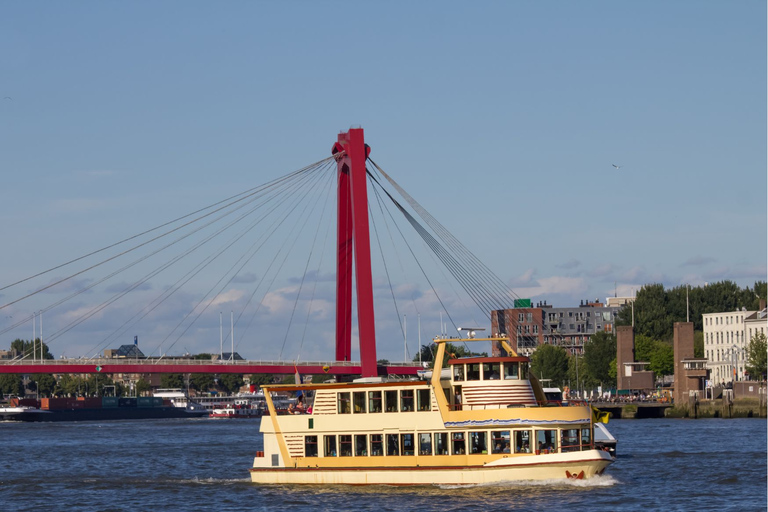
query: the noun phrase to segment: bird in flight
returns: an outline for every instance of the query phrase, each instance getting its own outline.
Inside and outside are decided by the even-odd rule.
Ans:
[[[2,99],[6,100],[10,100],[13,101],[13,99],[11,97],[7,96],[6,96]]]
[[[625,166],[621,166],[613,164],[612,165],[613,167],[618,170],[619,169]]]

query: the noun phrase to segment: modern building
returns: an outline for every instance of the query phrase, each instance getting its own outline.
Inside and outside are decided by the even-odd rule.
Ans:
[[[743,309],[730,312],[707,313],[703,315],[704,355],[707,360],[707,367],[710,371],[711,383],[716,386],[730,383],[737,381],[745,380],[746,350],[753,334],[760,331],[767,333],[765,309],[759,312],[747,310]]]
[[[602,302],[583,300],[579,306],[556,308],[544,301],[536,303],[534,307],[497,310],[491,312],[491,329],[493,334],[508,334],[512,341],[516,341],[518,352],[524,355],[529,355],[540,345],[547,344],[564,347],[570,354],[582,354],[586,343],[593,334],[602,331],[615,334],[615,318],[622,306],[605,306]],[[500,347],[494,347],[494,354],[500,354]]]

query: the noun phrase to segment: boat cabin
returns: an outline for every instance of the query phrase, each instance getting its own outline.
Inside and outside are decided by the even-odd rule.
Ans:
[[[447,363],[451,369],[452,406],[456,410],[486,409],[533,406],[537,405],[536,397],[528,377],[529,358],[518,356],[516,357],[474,357],[449,359]]]

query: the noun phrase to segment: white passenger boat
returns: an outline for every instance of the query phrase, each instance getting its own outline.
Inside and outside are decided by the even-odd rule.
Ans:
[[[301,392],[314,396],[313,407],[303,414],[278,414],[269,392],[265,393],[270,416],[261,422],[265,450],[257,452],[251,472],[252,482],[291,484],[378,484],[401,485],[452,484],[484,484],[515,480],[533,480],[567,478],[582,479],[600,475],[613,460],[607,452],[594,448],[592,410],[588,405],[548,406],[542,390],[534,376],[528,374],[529,358],[516,355],[504,338],[489,338],[484,341],[501,342],[509,356],[449,359],[450,378],[441,378],[441,371],[432,371],[431,380],[387,380],[376,377],[345,383],[264,386],[267,391]],[[444,359],[446,339],[436,339],[438,365]]]

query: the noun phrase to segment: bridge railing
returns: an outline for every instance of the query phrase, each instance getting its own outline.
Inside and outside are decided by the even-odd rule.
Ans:
[[[43,365],[47,366],[88,365],[102,366],[107,365],[129,365],[133,364],[138,365],[206,365],[239,366],[279,366],[294,365],[298,368],[310,366],[320,366],[343,367],[360,366],[360,362],[350,361],[306,361],[295,363],[291,361],[263,360],[211,360],[171,358],[153,359],[111,358],[79,358],[77,359],[52,359],[42,360],[22,359],[0,360],[0,365]],[[392,367],[412,367],[418,363],[389,362],[385,366]]]

